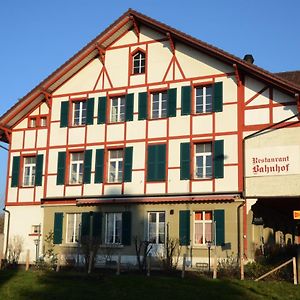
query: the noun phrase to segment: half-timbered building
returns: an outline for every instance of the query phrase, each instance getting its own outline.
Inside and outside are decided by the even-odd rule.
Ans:
[[[55,250],[66,257],[77,250],[84,235],[98,237],[101,249],[112,248],[128,262],[136,263],[134,239],[147,240],[152,244],[153,255],[162,253],[167,239],[178,239],[190,265],[207,260],[207,244],[215,249],[218,257],[237,255],[251,259],[261,242],[259,230],[267,231],[260,225],[253,224],[252,209],[260,200],[263,207],[282,200],[281,208],[287,203],[297,203],[299,196],[299,135],[298,110],[300,87],[254,65],[251,55],[241,59],[135,11],[129,10],[19,101],[0,118],[1,140],[9,144],[6,197],[5,205],[10,214],[9,228],[6,213],[6,231],[10,238],[20,234],[24,239],[21,261],[25,259],[26,250],[31,249],[31,260],[35,259],[35,251],[43,252],[44,238],[50,231],[54,231]],[[291,230],[292,243],[297,241]],[[268,223],[266,227],[279,231]],[[298,204],[292,204],[289,209],[294,209]]]

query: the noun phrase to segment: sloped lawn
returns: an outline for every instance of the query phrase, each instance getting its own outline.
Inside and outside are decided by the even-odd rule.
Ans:
[[[220,300],[227,299],[233,300],[238,299],[277,299],[283,300],[287,299],[300,300],[300,286],[295,286],[291,283],[283,282],[262,282],[256,283],[252,281],[222,280],[210,280],[197,277],[181,279],[180,276],[172,276],[156,275],[149,277],[137,274],[121,274],[120,276],[110,273],[103,273],[88,275],[81,273],[66,272],[54,273],[35,271],[10,271],[4,270],[0,272],[0,299],[10,300],[27,299],[34,300],[61,299],[65,300],[72,299],[72,300],[99,299],[157,300],[162,299],[182,300],[197,299],[216,299]]]

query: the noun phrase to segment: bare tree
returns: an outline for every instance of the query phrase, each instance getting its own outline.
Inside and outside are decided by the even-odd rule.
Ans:
[[[19,235],[14,235],[10,240],[8,246],[8,263],[14,265],[18,264],[21,252],[23,251],[23,247],[24,239],[23,237]]]

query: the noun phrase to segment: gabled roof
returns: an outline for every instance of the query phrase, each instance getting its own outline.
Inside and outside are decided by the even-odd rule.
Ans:
[[[149,27],[165,35],[170,35],[175,42],[179,41],[190,46],[219,60],[231,65],[235,64],[240,71],[249,73],[254,77],[273,85],[291,95],[295,95],[295,93],[300,93],[300,87],[265,70],[254,65],[248,63],[243,60],[220,49],[195,38],[138,12],[134,10],[130,9],[120,17],[106,29],[44,80],[33,89],[0,117],[0,134],[2,132],[1,127],[12,128],[16,122],[22,118],[42,101],[45,101],[45,95],[50,94],[84,66],[98,55],[100,49],[104,49],[108,46],[126,31],[134,27],[135,24]]]
[[[277,73],[275,73],[275,75],[286,80],[295,84],[299,86],[300,88],[300,70],[296,70],[298,71],[289,71]]]

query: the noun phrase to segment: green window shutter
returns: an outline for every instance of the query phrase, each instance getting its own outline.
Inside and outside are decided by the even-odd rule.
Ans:
[[[181,143],[180,146],[180,180],[185,180],[190,179],[190,143]]]
[[[81,218],[81,238],[84,242],[85,241],[89,238],[90,230],[90,212],[84,212],[86,213],[82,213]]]
[[[97,123],[100,124],[105,124],[106,122],[106,109],[107,97],[99,97],[98,100],[98,112]]]
[[[94,98],[89,98],[87,101],[87,107],[86,124],[88,125],[92,125],[94,121]]]
[[[93,238],[98,238],[96,239],[101,240],[102,228],[102,213],[100,212],[94,212],[93,215]]]
[[[96,152],[95,172],[95,183],[102,183],[103,181],[103,177],[104,159],[104,149],[97,149]]]
[[[168,95],[168,116],[171,117],[176,117],[177,98],[177,89],[175,88],[171,89],[170,89],[167,91]]]
[[[157,145],[157,159],[156,176],[156,180],[165,180],[166,174],[166,145],[164,144],[160,145]]]
[[[224,245],[225,241],[225,223],[224,210],[214,210],[214,214],[213,212],[216,229],[215,227],[216,236],[215,238],[216,240],[216,245],[220,246]]]
[[[214,95],[213,102],[213,111],[216,112],[222,112],[223,110],[223,84],[222,82],[218,82],[213,85],[213,97]]]
[[[60,127],[68,127],[69,113],[69,101],[63,101],[61,102],[61,106],[60,123]]]
[[[143,92],[138,94],[138,120],[143,120],[147,119],[147,99],[148,95],[147,92]]]
[[[53,243],[56,244],[61,244],[62,242],[62,238],[63,220],[63,213],[59,212],[54,214],[54,232]]]
[[[126,108],[126,114],[125,112],[126,121],[133,121],[134,102],[134,94],[128,94],[127,93],[125,102]]]
[[[189,115],[191,112],[191,86],[183,86],[181,89],[181,115]]]
[[[188,210],[182,210],[180,211],[179,212],[179,239],[180,245],[184,245],[185,246],[190,245],[190,211]]]
[[[20,165],[20,156],[15,156],[13,157],[12,168],[12,172],[11,187],[18,187],[19,183],[19,179]]]
[[[132,165],[133,151],[133,147],[127,147],[125,148],[124,163],[124,181],[127,182],[131,182],[132,180]]]
[[[59,152],[58,155],[57,172],[57,179],[56,184],[59,185],[64,185],[65,183],[65,178],[66,160],[66,152]]]
[[[92,154],[92,150],[86,150],[84,154],[84,166],[83,181],[86,185],[87,184],[91,183],[91,172]]]
[[[148,150],[147,171],[147,181],[160,181],[165,180],[166,172],[166,147],[165,143],[160,145],[152,145],[148,146]]]
[[[35,184],[37,186],[42,186],[43,167],[43,155],[41,154],[39,155],[37,155],[36,160],[36,167]]]
[[[222,140],[217,140],[213,142],[214,148],[214,153],[213,151],[214,157],[214,177],[217,178],[223,178],[224,176],[224,141]]]
[[[126,211],[128,212],[122,212],[122,244],[125,245],[131,245],[131,212]]]

